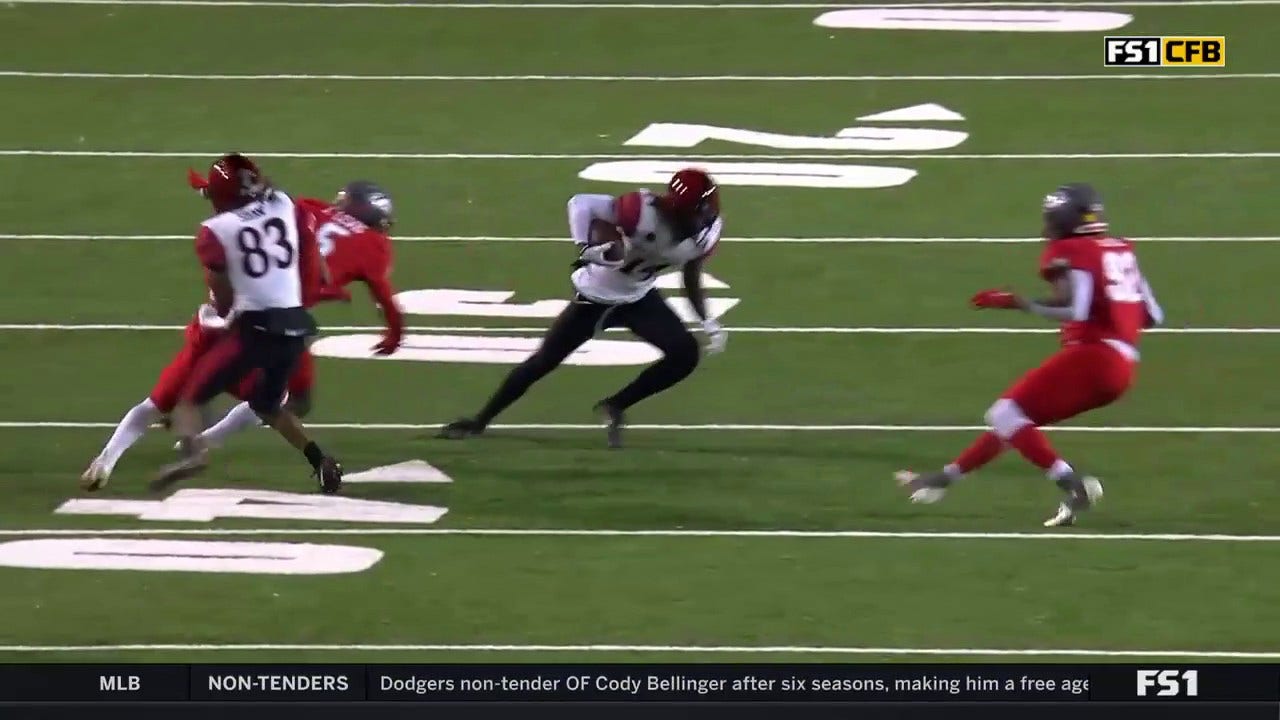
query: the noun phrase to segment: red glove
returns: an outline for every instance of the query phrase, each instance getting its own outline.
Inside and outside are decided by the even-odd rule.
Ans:
[[[1018,296],[1010,291],[989,289],[978,292],[970,300],[971,305],[978,309],[1017,309],[1021,306]]]
[[[203,195],[208,186],[208,182],[206,178],[202,176],[193,169],[188,168],[188,182],[191,188],[199,192]]]
[[[383,356],[388,356],[395,353],[400,347],[402,340],[402,336],[401,332],[389,330],[381,341],[374,346],[373,350],[376,355]]]

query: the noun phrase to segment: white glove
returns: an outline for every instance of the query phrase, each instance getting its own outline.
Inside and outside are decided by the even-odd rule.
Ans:
[[[715,354],[724,351],[727,344],[727,332],[715,319],[705,319],[702,323],[702,329],[707,338],[706,350],[708,354]]]
[[[205,303],[201,305],[198,310],[198,320],[200,325],[206,329],[215,330],[221,330],[226,329],[234,318],[234,311],[230,312],[225,318],[218,315],[216,310],[212,304]]]
[[[582,250],[579,257],[583,261],[590,263],[612,268],[620,267],[625,261],[625,253],[623,258],[618,260],[610,260],[605,258],[605,253],[613,249],[615,244],[613,242],[607,244],[588,246]]]

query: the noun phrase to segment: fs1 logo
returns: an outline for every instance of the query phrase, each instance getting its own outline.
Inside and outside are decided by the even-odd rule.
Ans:
[[[1222,67],[1226,66],[1225,37],[1145,37],[1109,36],[1104,38],[1104,67]]]
[[[1137,696],[1146,697],[1150,695],[1150,690],[1155,688],[1154,696],[1159,697],[1176,697],[1180,696],[1193,697],[1198,696],[1198,670],[1187,670],[1181,671],[1170,669],[1158,670],[1138,669],[1137,674]]]

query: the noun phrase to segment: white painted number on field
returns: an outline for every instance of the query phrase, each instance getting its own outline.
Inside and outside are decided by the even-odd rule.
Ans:
[[[525,304],[505,302],[514,295],[515,291],[481,291],[457,289],[410,290],[398,294],[394,297],[404,313],[415,315],[437,315],[479,317],[532,318],[553,318],[560,314],[569,303],[568,299],[547,299]],[[685,298],[668,298],[668,303],[684,322],[693,322],[698,318]],[[708,312],[714,317],[720,316],[740,302],[738,298],[708,298]],[[679,288],[679,273],[668,273],[658,278],[656,286],[667,289]],[[728,285],[709,275],[703,274],[704,288],[727,289]]]
[[[69,500],[55,510],[56,514],[130,516],[149,521],[174,521],[207,522],[225,518],[237,518],[376,523],[401,523],[430,524],[436,522],[447,513],[447,508],[321,495],[309,495],[259,490],[193,488],[180,490],[164,500],[145,500],[78,498]]]
[[[318,356],[339,358],[439,362],[448,363],[519,364],[537,348],[541,340],[535,337],[499,337],[451,335],[407,335],[399,351],[393,355],[374,357],[369,349],[382,336],[371,334],[357,334],[322,338],[311,346],[312,353]],[[564,364],[580,366],[624,366],[650,364],[661,357],[661,352],[644,342],[616,340],[590,340],[564,360]]]
[[[360,572],[373,566],[383,557],[382,551],[372,548],[337,545],[297,543],[269,543],[234,541],[193,541],[133,539],[76,538],[23,540],[0,543],[0,566],[7,567],[54,569],[161,571],[302,575],[321,575]]]
[[[952,148],[964,142],[968,136],[966,132],[925,128],[851,127],[843,129],[831,137],[791,135],[697,124],[669,123],[654,123],[626,141],[625,145],[690,148],[711,140],[779,149],[888,152],[925,151]]]
[[[874,113],[858,117],[857,121],[892,122],[947,122],[964,120],[963,115],[936,103],[926,103],[892,110]]]
[[[953,148],[969,138],[966,132],[955,130],[874,126],[853,126],[842,129],[831,136],[795,135],[710,125],[664,122],[651,124],[626,141],[625,145],[676,148],[692,148],[710,140],[785,150],[916,152]],[[697,164],[712,174],[721,185],[811,188],[857,189],[895,187],[909,182],[918,173],[909,168],[828,163],[722,161]],[[578,173],[581,179],[627,183],[665,183],[672,173],[693,163],[685,160],[638,159],[594,163]],[[863,119],[879,122],[930,121],[964,119],[960,114],[934,103],[928,103],[871,114]]]
[[[1111,12],[1063,10],[1008,10],[887,8],[837,10],[821,14],[814,22],[817,26],[834,28],[882,29],[1018,32],[1090,32],[1114,30],[1130,23],[1133,18],[1130,14]]]
[[[567,304],[566,300],[551,299],[524,304],[506,302],[515,295],[515,291],[482,291],[458,289],[427,289],[402,292],[394,297],[404,313],[423,315],[448,315],[478,317],[552,318],[559,314]]]
[[[312,353],[320,356],[350,359],[378,359],[457,363],[518,364],[538,347],[541,339],[531,337],[412,334],[407,336],[398,352],[385,358],[374,355],[370,349],[379,338],[367,333],[325,337],[311,345]],[[507,303],[515,291],[483,291],[459,289],[428,289],[402,292],[395,298],[405,314],[554,319],[569,305],[569,299],[551,299],[525,303]],[[564,364],[583,366],[623,366],[648,364],[660,358],[660,352],[645,342],[591,339],[568,357]],[[688,324],[699,318],[685,297],[667,297],[666,301],[680,319]],[[719,318],[740,302],[739,298],[714,297],[706,299],[707,311],[712,317]],[[679,289],[682,281],[678,272],[660,275],[655,282],[656,288]],[[729,289],[728,284],[704,272],[701,283],[705,289]]]
[[[630,160],[593,163],[578,174],[581,179],[611,182],[665,184],[674,172],[694,164],[712,174],[720,185],[735,186],[859,189],[892,187],[906,184],[917,174],[915,170],[896,167],[806,163],[733,162],[706,162],[643,160]]]
[[[368,470],[344,475],[343,484],[358,483],[452,483],[452,478],[425,461],[415,459],[391,465],[372,468]]]

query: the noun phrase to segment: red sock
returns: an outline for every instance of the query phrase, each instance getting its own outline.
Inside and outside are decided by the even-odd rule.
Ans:
[[[1020,454],[1030,462],[1044,470],[1048,471],[1060,458],[1058,454],[1038,427],[1028,424],[1017,431],[1009,440],[1009,444],[1018,450]]]
[[[1003,450],[1004,443],[998,436],[991,432],[987,432],[983,434],[958,456],[954,463],[960,472],[966,474],[978,469],[995,459]]]

